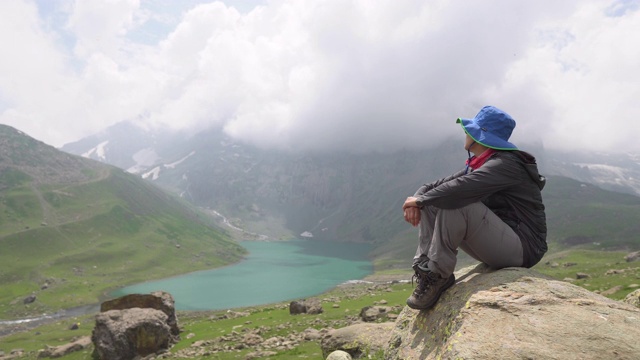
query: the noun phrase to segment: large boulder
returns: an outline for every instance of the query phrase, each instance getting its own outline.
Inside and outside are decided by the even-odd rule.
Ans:
[[[168,350],[175,340],[171,334],[171,329],[167,322],[167,315],[160,310],[135,308],[122,310],[110,310],[96,315],[96,324],[92,334],[92,341],[95,347],[95,354],[98,359],[109,360],[129,360],[138,356],[143,357]]]
[[[134,294],[107,301],[101,304],[101,313],[96,316],[96,323],[91,339],[95,348],[94,353],[97,358],[110,360],[131,359],[137,356],[145,356],[165,352],[179,340],[179,331],[173,297],[167,292],[155,292],[150,294]]]
[[[640,309],[624,303],[612,300],[566,282],[554,280],[529,269],[519,268],[509,268],[493,271],[482,265],[456,271],[456,284],[444,293],[434,308],[424,311],[418,311],[405,307],[397,319],[385,355],[385,359],[531,359],[636,359],[640,351]]]
[[[150,294],[133,294],[127,295],[114,299],[102,302],[100,311],[104,312],[112,310],[120,310],[136,308],[146,308],[155,309],[164,312],[167,316],[167,324],[171,327],[171,335],[178,336],[180,332],[177,319],[175,312],[175,302],[171,294],[163,291],[157,291]]]

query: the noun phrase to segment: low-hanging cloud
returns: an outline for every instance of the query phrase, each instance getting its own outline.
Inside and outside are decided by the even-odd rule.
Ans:
[[[74,1],[56,9],[58,25],[37,5],[27,1],[3,2],[0,6],[0,40],[7,55],[0,59],[0,120],[56,146],[91,134],[121,120],[134,120],[145,126],[159,126],[179,129],[217,126],[234,138],[267,148],[315,150],[386,151],[434,146],[444,138],[461,132],[454,120],[458,117],[472,117],[485,104],[497,105],[513,115],[518,122],[513,142],[540,141],[549,148],[639,151],[640,146],[631,139],[640,128],[635,119],[640,112],[636,99],[640,93],[640,47],[632,38],[640,29],[638,1],[548,1],[526,2],[500,1],[467,2],[457,1],[269,1],[244,12],[220,2],[195,4],[166,23],[170,31],[155,34],[153,43],[136,40],[143,31],[153,31],[152,21],[163,21],[145,2],[131,0],[107,1]]]

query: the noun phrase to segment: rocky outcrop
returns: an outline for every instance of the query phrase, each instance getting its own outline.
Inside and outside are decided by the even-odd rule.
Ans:
[[[435,307],[426,311],[418,311],[405,307],[398,318],[388,344],[385,359],[525,359],[636,359],[640,351],[640,309],[624,303],[612,300],[566,282],[554,280],[529,269],[511,268],[493,271],[482,265],[459,270],[456,274],[456,284],[445,292]]]
[[[177,341],[179,331],[175,314],[174,301],[170,294],[162,292],[157,292],[150,295],[138,294],[129,295],[103,303],[101,307],[101,313],[96,316],[96,322],[91,339],[95,347],[94,357],[107,360],[125,360],[165,352]]]
[[[624,302],[636,307],[640,308],[640,289],[634,291],[627,295],[623,301]]]

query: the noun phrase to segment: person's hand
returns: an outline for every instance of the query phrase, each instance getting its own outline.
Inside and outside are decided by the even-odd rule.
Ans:
[[[415,227],[419,224],[421,216],[420,210],[417,206],[415,197],[408,197],[403,205],[403,211],[405,220],[413,226]]]

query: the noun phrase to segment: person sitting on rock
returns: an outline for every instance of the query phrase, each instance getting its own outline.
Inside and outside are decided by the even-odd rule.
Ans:
[[[484,106],[473,119],[457,119],[466,133],[465,149],[469,155],[466,168],[452,175],[421,186],[414,195],[407,198],[403,205],[404,219],[413,226],[419,226],[419,243],[412,265],[418,283],[413,293],[407,300],[407,305],[414,309],[428,309],[434,306],[443,292],[454,284],[455,278],[453,274],[457,259],[457,251],[461,249],[475,259],[497,269],[507,267],[531,267],[540,261],[547,249],[545,208],[540,194],[547,180],[539,174],[535,157],[519,149],[508,140],[516,124],[514,118],[494,106]]]

